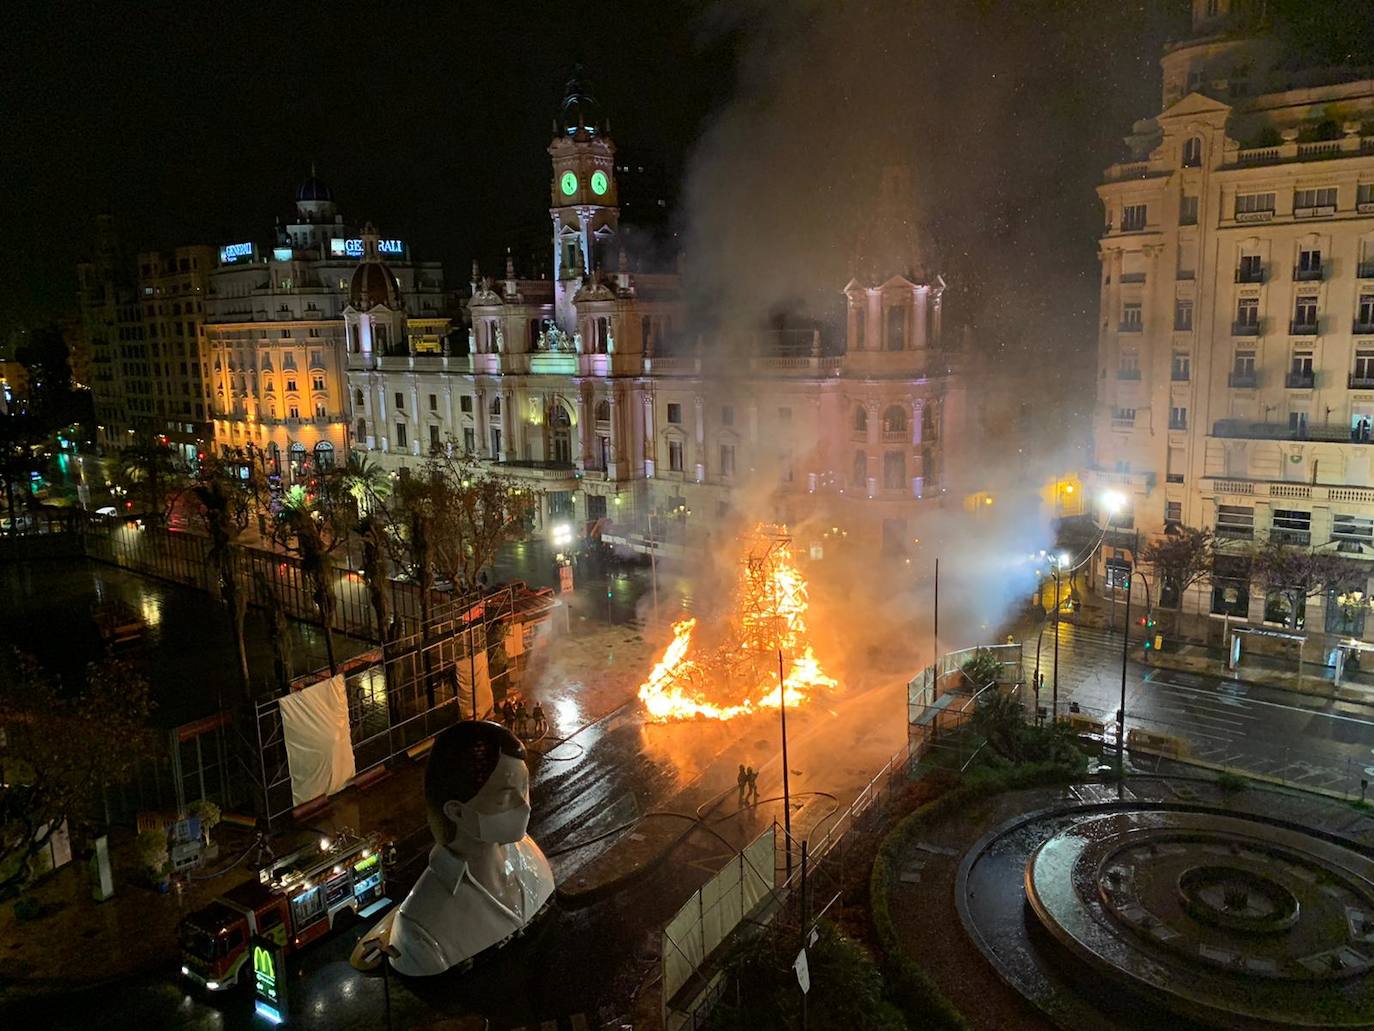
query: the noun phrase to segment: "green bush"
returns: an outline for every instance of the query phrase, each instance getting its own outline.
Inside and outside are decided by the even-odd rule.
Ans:
[[[1218,774],[1216,781],[1218,788],[1225,793],[1233,793],[1245,790],[1249,787],[1249,780],[1228,770]]]
[[[832,925],[825,921],[818,926],[819,939],[806,949],[811,989],[806,999],[809,1027],[881,1031],[903,1031],[908,1025],[901,1013],[884,995],[883,979],[870,956],[859,945],[841,935]],[[730,991],[712,1013],[707,1027],[712,1031],[789,1031],[800,1026],[801,991],[792,966],[800,946],[793,936],[767,932],[738,944],[727,962],[738,994]]]

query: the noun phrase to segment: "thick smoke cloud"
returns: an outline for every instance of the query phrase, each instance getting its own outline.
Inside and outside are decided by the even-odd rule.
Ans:
[[[845,598],[817,621],[851,670],[930,658],[930,577],[936,555],[942,557],[942,648],[986,640],[1035,586],[1025,555],[1051,546],[1052,528],[1038,489],[1045,481],[1083,464],[1095,369],[1097,286],[1096,238],[1102,216],[1093,189],[1133,120],[1157,110],[1156,54],[1165,29],[1184,29],[1187,4],[1030,3],[797,0],[720,5],[702,23],[711,45],[730,38],[738,55],[734,93],[700,138],[688,167],[681,212],[692,311],[707,339],[728,340],[730,331],[776,324],[779,316],[826,321],[839,334],[842,288],[853,273],[859,229],[871,220],[883,169],[902,164],[912,173],[911,232],[924,264],[946,276],[946,341],[968,328],[971,346],[961,359],[969,392],[965,433],[948,436],[944,505],[929,507],[901,558],[875,560],[876,541],[833,553],[844,560],[816,565],[830,593]],[[742,512],[767,517],[769,470],[762,470]],[[966,509],[965,495],[990,489],[995,503]],[[800,538],[818,527],[794,527]]]

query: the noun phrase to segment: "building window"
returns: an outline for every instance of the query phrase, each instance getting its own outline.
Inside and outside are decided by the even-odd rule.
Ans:
[[[548,513],[551,518],[572,518],[574,514],[574,500],[572,491],[548,491],[547,495]]]
[[[1317,214],[1330,213],[1335,210],[1337,203],[1337,189],[1333,187],[1294,190],[1294,217],[1310,217]]]
[[[333,444],[325,440],[315,444],[314,454],[316,469],[321,472],[333,469],[335,456]]]
[[[1374,294],[1362,294],[1359,298],[1355,332],[1366,333],[1374,332]]]
[[[1331,535],[1334,540],[1345,542],[1356,542],[1360,544],[1374,546],[1374,519],[1354,515],[1334,514]]]
[[[851,483],[854,488],[861,489],[867,485],[867,459],[865,451],[857,451],[854,456],[852,466]]]
[[[1361,348],[1356,351],[1354,366],[1353,378],[1362,385],[1374,383],[1374,349],[1368,348]]]
[[[1169,429],[1174,430],[1185,430],[1187,427],[1187,407],[1173,406],[1170,411],[1169,424]]]
[[[1249,600],[1250,561],[1242,556],[1218,555],[1213,562],[1212,580],[1213,588],[1212,611],[1215,615],[1248,616]],[[1252,534],[1252,509],[1239,509],[1239,513],[1251,513],[1251,523],[1243,528],[1245,533],[1229,536],[1243,536],[1248,539]],[[1222,535],[1222,514],[1218,515],[1218,535]],[[1224,510],[1230,506],[1221,506]]]
[[[288,378],[286,381],[286,386],[285,388],[287,392],[292,393],[297,392],[297,384],[295,378]]]
[[[312,389],[316,392],[323,392],[325,389],[325,381],[323,377],[316,376],[312,378]]]
[[[1112,419],[1114,428],[1129,428],[1133,426],[1135,420],[1136,412],[1136,408],[1124,408],[1118,407],[1113,410]]]
[[[1363,206],[1374,204],[1374,183],[1363,183],[1358,185],[1357,190],[1357,206],[1363,211]]]
[[[1232,539],[1252,539],[1254,527],[1254,508],[1249,506],[1219,505],[1215,532],[1217,536]]]
[[[682,407],[680,403],[667,403],[667,423],[673,425],[681,425],[682,421]]]
[[[1166,481],[1170,483],[1184,483],[1186,476],[1186,452],[1184,448],[1178,447],[1169,447],[1167,454]]]
[[[1179,221],[1179,225],[1196,225],[1198,218],[1199,200],[1197,196],[1185,195],[1181,197]]]
[[[885,409],[882,416],[881,425],[883,434],[896,433],[904,433],[907,429],[907,416],[905,410],[900,405],[892,405]]]
[[[668,442],[669,468],[671,472],[683,472],[683,446],[681,442],[675,440]]]
[[[1200,137],[1191,137],[1184,142],[1182,150],[1182,167],[1200,167],[1202,157],[1202,141]]]
[[[1280,541],[1289,544],[1308,545],[1311,539],[1311,513],[1307,511],[1275,509],[1271,529]]]
[[[1242,283],[1262,283],[1264,278],[1262,256],[1257,254],[1243,254],[1240,258],[1236,281]]]
[[[355,407],[361,408],[364,404],[364,397],[362,389],[357,389],[354,396]]]
[[[502,437],[501,430],[496,427],[492,427],[489,432],[490,446],[490,456],[494,461],[500,458],[502,446]]]
[[[1300,348],[1293,351],[1291,359],[1290,372],[1290,386],[1312,386],[1314,378],[1314,366],[1313,351],[1309,348]]]
[[[1126,232],[1143,230],[1147,222],[1147,205],[1139,204],[1124,206],[1122,214],[1122,231]]]
[[[287,411],[289,419],[299,419],[299,407],[295,404],[290,404]]]
[[[905,346],[905,336],[907,307],[900,305],[892,305],[886,309],[886,329],[884,347],[886,351],[902,351]]]
[[[1237,327],[1243,329],[1252,329],[1258,326],[1258,315],[1259,303],[1258,298],[1242,298],[1238,300],[1236,323]]]
[[[441,446],[440,433],[440,427],[436,424],[431,424],[428,426],[429,446],[431,451],[435,451],[439,450]]]
[[[1288,421],[1289,429],[1293,436],[1298,438],[1305,437],[1307,431],[1308,415],[1307,411],[1294,409],[1290,411],[1288,415]]]
[[[1250,220],[1259,221],[1271,218],[1275,209],[1275,192],[1240,194],[1236,195],[1235,214],[1237,220],[1242,221]]]
[[[719,450],[720,474],[722,478],[732,478],[735,474],[735,447],[732,445],[720,445]]]
[[[1143,325],[1142,304],[1133,302],[1123,304],[1121,324],[1120,328],[1122,332],[1139,332]]]
[[[1190,373],[1191,361],[1189,352],[1173,352],[1171,367],[1171,380],[1181,382],[1190,380]]]
[[[856,432],[863,433],[867,433],[867,410],[865,406],[861,405],[856,405],[854,412],[853,427]]]
[[[720,412],[720,420],[722,425],[728,427],[733,427],[735,424],[735,408],[731,405],[726,405],[721,407]]]
[[[470,455],[474,453],[475,449],[475,430],[471,427],[464,427],[462,432],[463,434],[463,446],[465,454]]]
[[[473,398],[469,395],[462,395],[460,398],[460,411],[464,414],[472,414],[473,410]]]
[[[1318,307],[1316,295],[1298,296],[1295,306],[1294,323],[1295,327],[1316,327],[1318,319]]]
[[[889,451],[884,454],[884,489],[904,489],[906,485],[906,456],[904,452],[896,451]]]
[[[1318,249],[1300,249],[1294,277],[1299,281],[1319,281],[1322,277],[1322,252]]]
[[[434,413],[438,408],[437,401],[437,395],[433,394],[428,395],[429,410]]]
[[[407,448],[407,428],[405,424],[401,423],[396,423],[396,446],[399,448]]]
[[[318,419],[327,419],[327,411],[326,404],[322,402],[316,402],[314,407],[315,417]]]
[[[356,425],[356,438],[359,443],[365,442],[367,436],[365,419],[359,418]]]
[[[1193,301],[1189,299],[1176,299],[1174,330],[1179,331],[1191,331],[1193,327]]]
[[[1166,526],[1172,526],[1176,527],[1180,525],[1182,521],[1182,505],[1181,501],[1166,501],[1165,510],[1165,520]]]
[[[1141,376],[1138,353],[1134,351],[1123,351],[1119,356],[1119,361],[1117,373],[1117,378],[1124,380],[1139,380]]]

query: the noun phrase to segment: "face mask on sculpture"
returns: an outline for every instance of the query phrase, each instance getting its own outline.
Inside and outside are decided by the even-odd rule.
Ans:
[[[465,803],[453,799],[444,805],[444,814],[472,839],[493,844],[511,844],[519,841],[525,836],[530,818],[530,805],[528,797],[528,770],[523,761],[503,754],[495,771],[474,797]]]

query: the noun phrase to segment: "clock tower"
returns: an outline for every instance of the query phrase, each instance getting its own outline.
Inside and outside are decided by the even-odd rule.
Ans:
[[[555,120],[554,135],[548,149],[552,164],[550,211],[553,229],[555,296],[555,318],[561,330],[574,333],[576,322],[572,299],[592,269],[605,266],[617,232],[619,210],[614,161],[615,149],[599,107],[592,96],[579,66],[567,83],[559,117]]]

